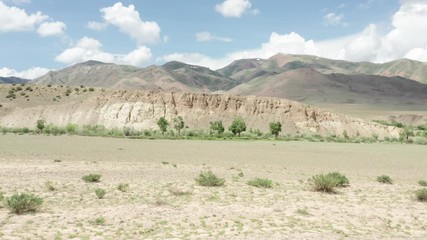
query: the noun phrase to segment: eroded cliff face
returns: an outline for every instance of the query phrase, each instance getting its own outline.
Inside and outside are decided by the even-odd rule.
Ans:
[[[298,133],[328,135],[335,134],[341,136],[345,130],[350,136],[354,135],[369,136],[376,134],[381,137],[388,136],[398,136],[398,130],[392,127],[388,127],[366,122],[360,119],[320,110],[300,103],[282,99],[262,97],[188,93],[173,93],[150,91],[112,90],[104,90],[98,89],[94,92],[81,93],[55,101],[48,101],[49,97],[40,98],[43,94],[55,96],[56,92],[44,93],[40,89],[39,98],[45,101],[35,100],[28,102],[17,100],[6,102],[0,110],[0,125],[10,127],[28,127],[33,128],[37,119],[43,119],[48,123],[63,126],[69,123],[81,125],[103,125],[108,128],[116,128],[131,127],[137,130],[148,129],[157,129],[157,120],[163,116],[170,121],[177,116],[182,116],[188,129],[208,129],[211,121],[222,120],[227,129],[234,117],[239,116],[243,117],[249,128],[268,131],[269,122],[280,121],[283,127],[283,134],[294,134]],[[0,96],[3,100],[5,96]]]

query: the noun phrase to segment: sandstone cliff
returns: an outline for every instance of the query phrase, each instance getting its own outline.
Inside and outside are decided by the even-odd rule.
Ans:
[[[7,93],[13,86],[5,84],[0,90],[0,99],[2,99],[2,106],[0,110],[0,125],[10,127],[34,127],[37,119],[44,119],[48,123],[64,126],[69,123],[74,123],[80,125],[103,125],[109,128],[115,128],[132,127],[138,130],[145,129],[157,129],[156,121],[162,116],[170,120],[178,115],[184,117],[185,125],[192,129],[209,129],[209,121],[222,120],[227,129],[234,117],[243,116],[249,128],[258,129],[262,131],[268,131],[268,124],[273,121],[280,121],[283,126],[283,133],[299,133],[327,135],[335,134],[340,136],[345,130],[350,135],[370,136],[375,133],[381,136],[398,136],[398,130],[391,127],[386,127],[347,116],[329,112],[296,102],[282,99],[264,97],[220,95],[216,94],[179,93],[150,91],[124,90],[111,90],[97,89],[93,92],[74,89],[68,96],[64,95],[65,89],[58,86],[48,87],[38,86],[34,92],[27,93],[28,97],[24,97],[24,94],[18,94],[16,100],[4,100]]]

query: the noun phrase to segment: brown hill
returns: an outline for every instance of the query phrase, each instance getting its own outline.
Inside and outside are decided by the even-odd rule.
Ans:
[[[171,62],[161,66],[152,66],[145,68],[139,68],[132,66],[111,64],[94,61],[88,61],[57,71],[52,71],[34,81],[34,83],[48,85],[48,84],[59,85],[79,86],[82,85],[86,86],[127,89],[163,90],[168,91],[205,92],[209,92],[230,89],[238,84],[236,81],[220,74],[207,68],[176,62]]]
[[[340,114],[336,114],[299,103],[283,99],[248,96],[250,97],[210,94],[186,93],[173,93],[153,91],[121,90],[114,90],[96,89],[90,92],[85,88],[72,88],[70,93],[65,87],[55,86],[50,87],[33,85],[32,91],[24,89],[22,94],[16,94],[16,99],[6,100],[0,110],[0,125],[11,127],[34,127],[37,119],[43,119],[50,123],[63,126],[69,123],[97,125],[103,125],[109,128],[115,128],[132,127],[138,130],[145,129],[157,128],[156,121],[163,116],[170,120],[178,115],[183,117],[187,126],[191,129],[209,129],[209,121],[222,120],[227,127],[235,116],[243,116],[249,128],[267,131],[269,122],[280,121],[284,127],[284,134],[293,133],[302,133],[328,135],[332,134],[341,135],[345,130],[350,135],[370,136],[375,133],[381,136],[398,136],[398,130],[392,127],[386,127]],[[0,88],[0,99],[4,99],[13,86],[3,84]]]

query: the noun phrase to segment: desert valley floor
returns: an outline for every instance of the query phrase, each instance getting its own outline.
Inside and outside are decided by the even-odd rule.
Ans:
[[[398,144],[353,144],[265,141],[232,141],[140,140],[68,136],[19,136],[8,134],[0,136],[0,191],[6,196],[20,192],[31,192],[43,197],[44,203],[40,211],[32,214],[14,215],[5,208],[0,208],[0,239],[190,239],[389,239],[425,239],[427,235],[427,204],[415,200],[414,193],[419,187],[417,181],[426,178],[427,160],[427,150],[426,146]],[[338,170],[349,178],[351,186],[339,189],[337,195],[310,191],[307,181],[312,175]],[[201,171],[210,170],[226,180],[224,187],[203,187],[196,184],[194,179]],[[268,178],[274,181],[274,187],[270,189],[261,189],[246,185],[247,181],[255,177]],[[102,177],[100,183],[85,183],[81,178],[88,173],[100,173]],[[383,174],[391,176],[395,182],[391,185],[377,183],[376,177]],[[107,190],[104,200],[97,198],[93,189],[101,187]],[[120,183],[129,183],[129,190],[125,193],[116,189]],[[45,181],[51,181],[55,191],[45,190]],[[100,223],[95,220],[101,217],[105,219]]]

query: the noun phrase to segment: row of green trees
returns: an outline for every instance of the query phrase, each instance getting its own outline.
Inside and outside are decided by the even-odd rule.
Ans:
[[[247,127],[245,121],[240,117],[233,118],[234,119],[229,127],[229,131],[236,135],[240,137],[241,133],[245,132]],[[210,123],[210,130],[220,136],[225,130],[222,121],[214,121]],[[185,126],[184,120],[180,115],[172,120],[173,128],[177,131],[179,137],[181,131]],[[277,138],[279,134],[282,130],[282,124],[279,122],[271,122],[269,125],[271,134]],[[156,122],[159,128],[163,135],[167,130],[168,126],[170,125],[166,118],[162,117]]]

